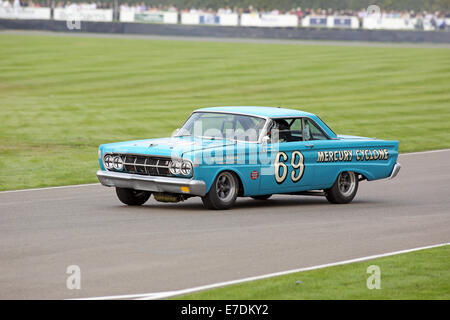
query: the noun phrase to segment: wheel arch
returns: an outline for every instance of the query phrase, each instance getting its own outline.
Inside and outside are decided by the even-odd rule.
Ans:
[[[359,180],[370,180],[374,179],[373,175],[369,172],[366,170],[359,168],[342,168],[338,170],[334,177],[333,182],[333,184],[342,172],[350,171],[353,172],[358,175],[362,176],[363,177]]]
[[[243,196],[245,193],[244,184],[243,186],[241,174],[236,170],[234,170],[230,168],[228,168],[224,169],[218,170],[214,176],[214,178],[213,180],[214,182],[218,175],[224,172],[230,172],[234,174],[237,177],[239,189],[238,192],[238,196]],[[208,189],[207,192],[209,192],[212,186],[212,184],[211,184]]]

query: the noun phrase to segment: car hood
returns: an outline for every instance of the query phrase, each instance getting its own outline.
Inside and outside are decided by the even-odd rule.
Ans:
[[[142,154],[160,156],[182,157],[184,153],[207,149],[221,147],[234,144],[234,141],[219,139],[209,139],[190,137],[172,137],[168,138],[164,138],[130,141],[115,143],[101,145],[100,147],[103,153],[108,152],[119,153]]]

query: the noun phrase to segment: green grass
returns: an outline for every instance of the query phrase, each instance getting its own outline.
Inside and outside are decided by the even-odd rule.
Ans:
[[[418,299],[422,300],[429,299],[450,299],[450,245],[362,262],[297,273],[244,283],[178,297],[175,299],[215,299],[219,300],[240,299],[253,299],[257,300],[272,299],[276,300],[301,299],[359,299],[363,300],[372,299]],[[381,274],[380,289],[367,289],[367,278],[372,275],[367,273],[367,268],[372,265],[377,265],[380,269]],[[303,283],[295,284],[299,280]]]
[[[450,147],[450,51],[446,49],[316,46],[140,40],[126,39],[8,35],[0,35],[0,170],[0,190],[96,182],[97,148],[100,143],[166,136],[182,124],[192,110],[198,107],[221,105],[258,105],[291,107],[318,114],[338,133],[400,140],[400,152],[446,148]]]

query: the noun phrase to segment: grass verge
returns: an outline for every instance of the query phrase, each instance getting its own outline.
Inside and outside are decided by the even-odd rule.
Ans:
[[[450,300],[450,245],[371,260],[363,262],[331,267],[270,278],[199,292],[175,298],[178,299],[207,300],[250,299],[259,300],[272,299],[276,300],[321,299],[440,299]],[[367,280],[372,274],[367,273],[367,268],[373,265],[380,267],[380,289],[367,289]],[[300,280],[300,284],[295,283]]]
[[[166,136],[180,126],[194,108],[221,105],[257,105],[289,107],[316,113],[338,133],[400,140],[400,152],[450,148],[450,58],[449,49],[323,46],[276,44],[201,42],[125,39],[10,35],[2,34],[0,40],[0,190],[16,189],[96,182],[97,146],[102,143]]]

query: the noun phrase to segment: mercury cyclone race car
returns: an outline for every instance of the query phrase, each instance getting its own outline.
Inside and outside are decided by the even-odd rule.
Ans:
[[[200,196],[205,207],[211,209],[230,209],[238,197],[249,197],[263,202],[273,194],[310,195],[325,196],[330,203],[342,204],[351,202],[357,193],[359,181],[369,181],[386,178],[394,178],[402,167],[397,162],[399,142],[354,136],[336,135],[318,116],[306,112],[289,109],[266,107],[214,107],[195,110],[184,124],[172,137],[105,144],[99,146],[98,155],[100,167],[97,176],[102,185],[115,188],[118,198],[126,205],[142,205],[153,195],[155,200],[163,202],[179,202],[194,196]]]

